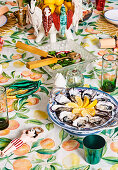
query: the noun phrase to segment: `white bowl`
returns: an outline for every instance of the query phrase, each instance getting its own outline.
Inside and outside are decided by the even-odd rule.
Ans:
[[[104,16],[107,21],[113,24],[118,25],[118,9],[112,9],[114,10],[109,10],[104,13]]]

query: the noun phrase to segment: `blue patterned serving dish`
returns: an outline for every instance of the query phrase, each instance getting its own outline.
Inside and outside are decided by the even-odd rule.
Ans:
[[[98,100],[98,105],[96,105],[97,110],[99,108],[100,110],[101,106],[100,103],[106,103],[106,105],[105,107],[109,109],[105,112],[105,110],[101,111],[102,110],[97,111],[100,113],[98,114],[104,114],[101,118],[106,120],[100,123],[94,123],[94,126],[86,127],[80,127],[71,125],[63,121],[57,116],[57,112],[56,112],[51,108],[53,108],[58,104],[57,101],[57,97],[55,96],[61,95],[59,94],[67,96],[68,91],[72,89],[53,89],[53,91],[52,91],[48,106],[47,107],[48,114],[52,121],[56,124],[64,129],[69,133],[72,135],[83,136],[87,136],[85,135],[97,133],[105,129],[109,129],[114,128],[118,126],[118,102],[110,95],[102,91],[90,88],[82,87],[78,87],[73,89],[77,91],[76,92],[83,94],[86,94],[86,92],[90,94],[94,93],[95,94],[93,98]],[[106,113],[110,114],[111,115],[107,117]],[[111,109],[111,105],[112,107],[112,111],[108,110]]]

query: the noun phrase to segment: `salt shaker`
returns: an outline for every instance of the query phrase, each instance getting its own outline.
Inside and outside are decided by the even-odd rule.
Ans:
[[[76,68],[74,69],[70,69],[72,70],[67,71],[66,78],[67,83],[67,87],[71,88],[74,87],[82,87],[84,84],[84,78],[81,72]]]

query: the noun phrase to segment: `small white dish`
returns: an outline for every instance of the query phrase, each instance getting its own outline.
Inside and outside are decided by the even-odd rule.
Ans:
[[[104,16],[107,21],[115,25],[118,25],[118,9],[111,9],[113,10],[109,10],[104,13]]]
[[[5,15],[1,15],[3,16],[0,16],[0,27],[1,27],[6,24],[7,20],[7,17]]]

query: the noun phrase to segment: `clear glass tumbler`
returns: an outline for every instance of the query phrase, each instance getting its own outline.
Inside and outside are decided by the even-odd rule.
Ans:
[[[117,71],[117,65],[118,59],[117,61],[118,57],[117,59],[118,56],[114,54],[105,54],[104,56],[103,54],[102,61],[102,69],[101,82],[101,86],[102,90],[106,92],[110,92],[114,91],[116,87]]]
[[[76,68],[68,71],[67,70],[66,79],[67,83],[67,87],[71,88],[74,87],[83,87],[84,83],[84,78],[81,72]]]
[[[7,103],[6,88],[2,86],[0,86],[0,130],[2,130],[6,129],[9,125],[8,110]]]

